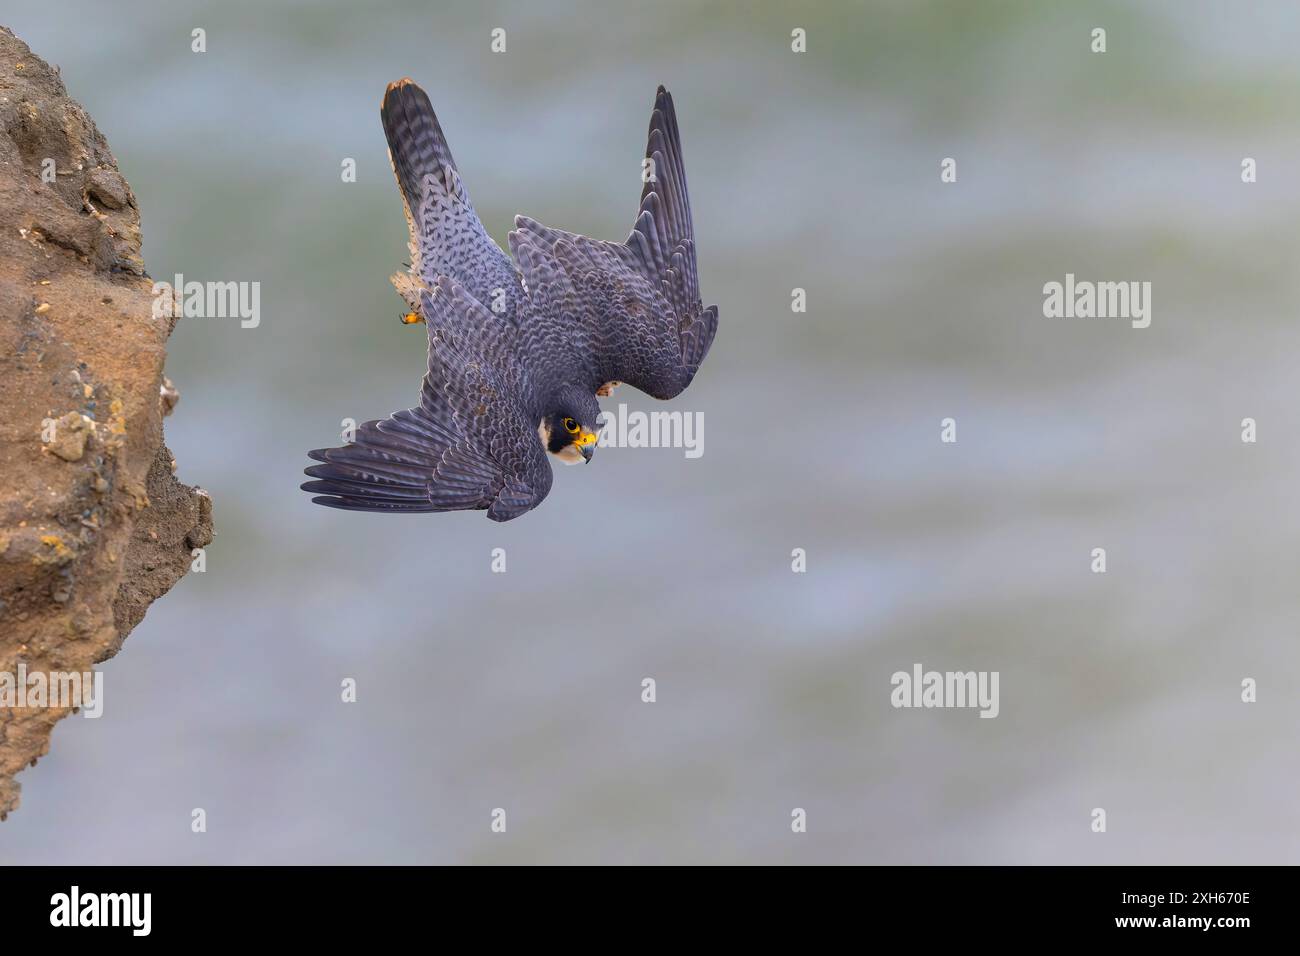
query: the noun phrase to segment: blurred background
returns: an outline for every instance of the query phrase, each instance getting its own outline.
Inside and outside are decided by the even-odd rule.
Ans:
[[[692,3],[6,2],[2,21],[54,65],[105,134],[142,207],[146,263],[154,278],[261,282],[262,323],[185,318],[171,337],[168,371],[183,395],[166,431],[183,480],[211,490],[218,530],[206,566],[155,605],[105,672],[105,717],[62,723],[49,756],[22,775],[23,805],[0,829],[0,863],[1300,863],[1297,441],[1297,220],[1300,215],[1300,11],[1293,3]],[[504,526],[476,514],[377,516],[323,510],[298,489],[307,448],[337,444],[343,418],[377,418],[414,403],[425,361],[424,331],[402,328],[388,276],[406,259],[406,232],[377,113],[385,83],[408,74],[428,89],[483,223],[502,244],[515,213],[603,238],[622,239],[633,221],[648,114],[659,82],[675,94],[690,179],[705,302],[720,305],[721,332],[697,382],[668,407],[705,415],[704,451],[601,448],[590,467],[563,469],[542,508]],[[919,662],[928,669],[1000,671],[1001,714],[890,708],[890,674]],[[1082,279],[1151,281],[1153,323],[1042,317],[1043,285],[1070,272]],[[664,407],[625,388],[604,406]],[[1092,548],[1108,549],[1108,573],[1090,572]],[[1242,157],[1258,160],[1258,183],[1241,183]],[[958,182],[940,184],[942,158],[957,159]],[[1240,441],[1242,418],[1258,420],[1258,444]],[[808,833],[791,834],[792,808],[808,811]],[[1108,833],[1090,832],[1092,808],[1107,809]],[[1090,53],[1092,28],[1107,29],[1107,53]],[[506,549],[508,573],[491,574],[491,549]],[[190,833],[192,808],[206,809],[208,833]],[[957,420],[957,444],[939,442],[944,417]],[[791,549],[807,549],[807,573],[791,573]],[[1245,677],[1259,681],[1258,703],[1240,702]],[[207,30],[207,53],[189,51],[193,28]],[[358,702],[341,703],[340,681],[355,678]],[[807,53],[790,52],[793,28],[807,30]],[[808,312],[791,312],[793,288],[807,289]],[[506,29],[507,53],[489,51],[494,27]],[[506,835],[489,831],[496,807],[508,812]],[[341,182],[343,158],[356,159],[358,182]],[[657,703],[641,703],[644,677],[657,681]]]

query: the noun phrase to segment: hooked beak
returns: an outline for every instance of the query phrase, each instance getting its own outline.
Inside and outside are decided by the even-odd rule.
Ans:
[[[576,438],[574,443],[578,448],[582,456],[585,463],[590,461],[594,452],[598,438],[598,434],[584,429],[582,433]]]

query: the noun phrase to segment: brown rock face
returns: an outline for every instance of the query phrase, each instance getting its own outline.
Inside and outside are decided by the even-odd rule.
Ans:
[[[57,73],[5,28],[0,26],[0,820],[19,803],[15,774],[47,752],[52,728],[71,708],[39,705],[18,708],[4,698],[4,675],[85,672],[116,653],[151,602],[166,592],[191,566],[193,551],[212,541],[211,504],[206,492],[176,482],[172,457],[163,444],[162,420],[177,396],[163,375],[166,342],[176,320],[154,317],[152,288],[141,259],[139,214],[134,196],[92,119],[68,95]]]

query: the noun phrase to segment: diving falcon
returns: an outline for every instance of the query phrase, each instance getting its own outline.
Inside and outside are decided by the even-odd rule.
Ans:
[[[428,364],[418,405],[361,425],[348,445],[308,452],[319,463],[306,469],[314,503],[347,510],[385,512],[483,510],[496,522],[516,518],[539,505],[553,485],[548,453],[567,463],[590,461],[598,438],[598,398],[624,382],[658,399],[672,399],[690,384],[714,341],[718,319],[717,306],[703,307],[699,290],[694,235],[678,125],[671,95],[660,85],[650,119],[637,216],[626,242],[607,242],[552,228],[520,215],[508,237],[513,262],[490,237],[475,212],[427,94],[409,78],[388,85],[380,112],[409,229],[410,269],[391,278],[408,309],[402,322],[427,326]]]

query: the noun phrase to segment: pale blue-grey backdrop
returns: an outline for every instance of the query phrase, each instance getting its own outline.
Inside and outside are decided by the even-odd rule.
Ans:
[[[1296,753],[1300,534],[1296,314],[1300,84],[1293,3],[705,3],[7,2],[1,20],[53,64],[105,133],[143,209],[146,262],[153,276],[261,282],[261,327],[194,318],[177,326],[167,366],[183,397],[166,430],[183,479],[211,489],[219,531],[206,567],[154,607],[106,670],[106,716],[61,724],[48,757],[22,775],[23,805],[0,829],[0,862],[1300,862]],[[684,138],[706,301],[720,305],[722,328],[703,374],[671,407],[705,415],[705,452],[602,449],[591,466],[561,471],[543,508],[503,527],[474,514],[390,518],[320,510],[297,489],[307,448],[334,443],[342,418],[377,418],[414,400],[425,357],[422,331],[401,328],[387,275],[405,259],[405,231],[376,110],[386,82],[408,74],[428,88],[486,228],[502,241],[516,212],[605,238],[623,238],[635,208],[646,119],[657,83],[674,91]],[[889,675],[913,666],[1000,671],[1001,715],[891,709]],[[1153,282],[1153,324],[1042,317],[1042,285],[1065,277]],[[958,159],[958,183],[939,183],[942,158]],[[1108,548],[1108,573],[1090,573],[1092,548]],[[1259,443],[1240,442],[1242,418],[1258,419]],[[958,420],[958,443],[939,443],[943,417]],[[1258,704],[1239,701],[1244,677],[1259,680]],[[339,702],[342,678],[358,680],[358,703]],[[808,810],[808,833],[790,833],[793,807]],[[1090,832],[1092,808],[1108,810],[1108,833]],[[494,807],[508,810],[507,834],[489,832]],[[208,833],[189,832],[193,807],[207,810]],[[1259,182],[1240,182],[1245,156],[1258,159]],[[508,573],[489,573],[495,547],[507,549]],[[1096,26],[1107,28],[1108,53],[1088,50]],[[807,289],[808,313],[790,311],[792,288]],[[605,406],[656,404],[625,390]],[[356,158],[358,183],[341,183],[342,158]],[[807,574],[790,572],[794,547],[808,550]],[[641,703],[642,678],[657,680],[658,703]],[[507,53],[489,51],[492,28],[507,30]],[[190,52],[192,28],[207,30],[207,53]],[[790,51],[793,28],[808,30],[808,52]]]

